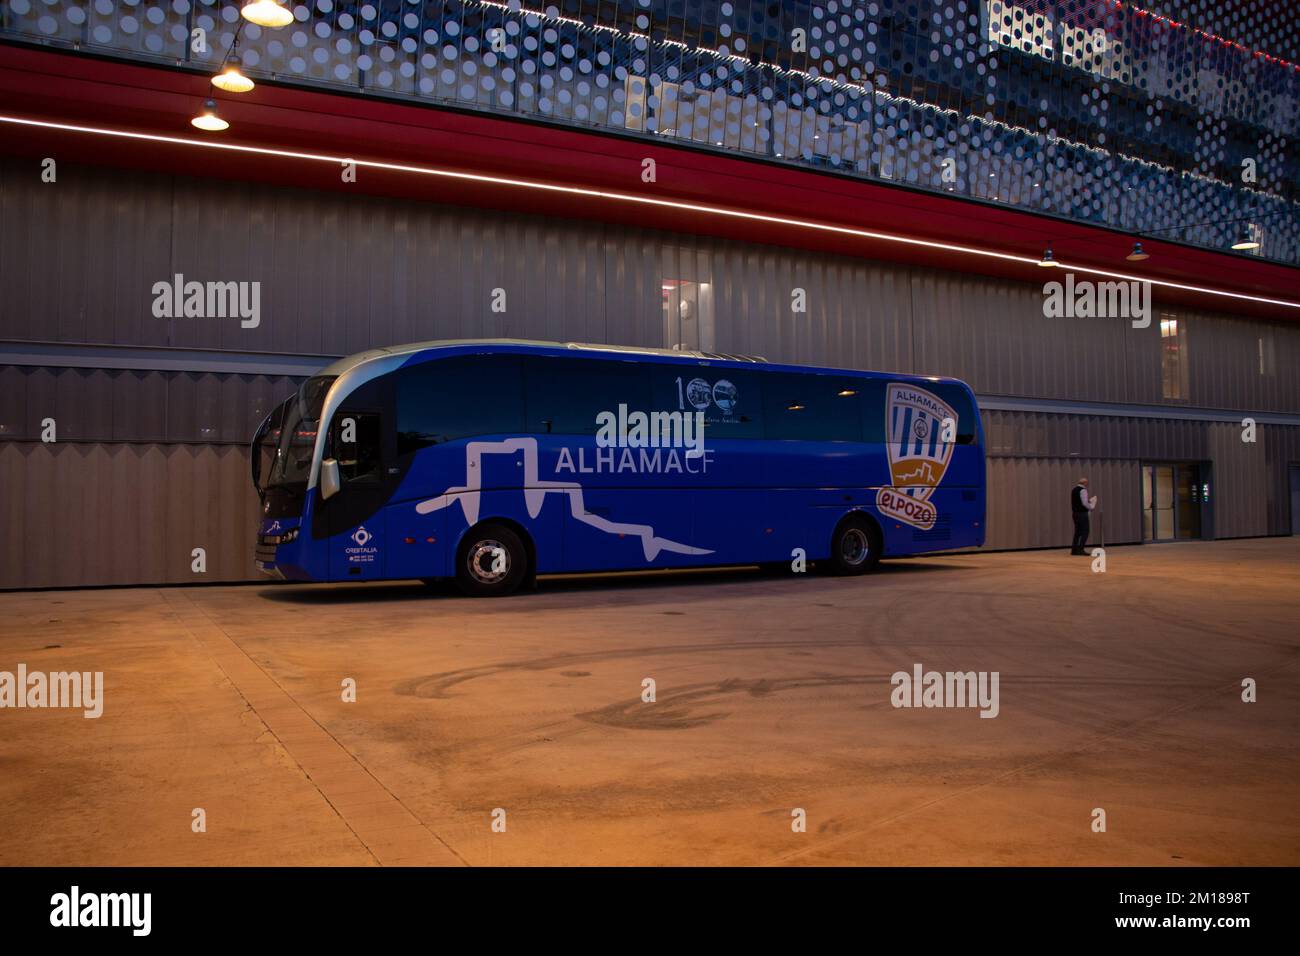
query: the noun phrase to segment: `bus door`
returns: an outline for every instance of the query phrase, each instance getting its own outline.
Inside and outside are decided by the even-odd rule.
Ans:
[[[387,537],[385,506],[392,493],[395,473],[394,449],[388,447],[383,408],[344,405],[336,413],[331,423],[325,457],[337,459],[340,476],[340,490],[328,500],[318,502],[318,525],[327,537],[329,580],[375,580],[385,576]]]

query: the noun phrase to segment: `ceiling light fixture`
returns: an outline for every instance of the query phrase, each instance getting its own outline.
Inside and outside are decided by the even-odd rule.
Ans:
[[[199,115],[191,119],[191,124],[197,128],[207,131],[217,132],[229,128],[229,123],[217,115],[217,109],[215,100],[207,99]]]
[[[294,14],[277,0],[251,0],[242,6],[240,13],[244,19],[259,26],[270,28],[276,28],[285,26],[294,21]]]
[[[1260,246],[1260,242],[1254,239],[1247,227],[1243,227],[1236,241],[1232,243],[1231,247],[1233,250],[1244,251],[1258,249]]]
[[[237,94],[251,91],[255,87],[255,83],[240,70],[241,62],[237,56],[232,56],[225,67],[217,74],[211,78],[211,84],[224,91]]]

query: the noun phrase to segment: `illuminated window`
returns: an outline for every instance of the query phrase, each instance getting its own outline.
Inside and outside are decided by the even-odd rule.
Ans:
[[[666,277],[661,280],[664,346],[678,349],[712,351],[715,347],[712,284],[707,281]]]
[[[1161,350],[1162,394],[1164,399],[1182,401],[1187,399],[1187,377],[1185,327],[1176,316],[1162,312],[1160,320]]]
[[[1260,376],[1275,376],[1276,366],[1273,334],[1269,334],[1258,338],[1259,372]]]

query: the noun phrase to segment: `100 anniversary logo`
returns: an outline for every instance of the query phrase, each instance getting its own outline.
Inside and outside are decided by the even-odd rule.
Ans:
[[[887,390],[886,420],[888,435],[887,447],[892,485],[878,490],[876,505],[882,514],[922,530],[933,529],[937,516],[936,508],[929,500],[947,470],[951,458],[957,421],[956,411],[941,399],[927,390],[910,385],[890,383]],[[945,420],[949,423],[949,436],[944,435]]]

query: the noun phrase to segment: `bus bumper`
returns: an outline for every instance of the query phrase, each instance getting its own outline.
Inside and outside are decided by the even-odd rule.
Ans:
[[[253,565],[261,572],[273,578],[281,580],[309,581],[314,579],[301,565],[300,523],[296,520],[290,521],[264,521],[258,532]]]

